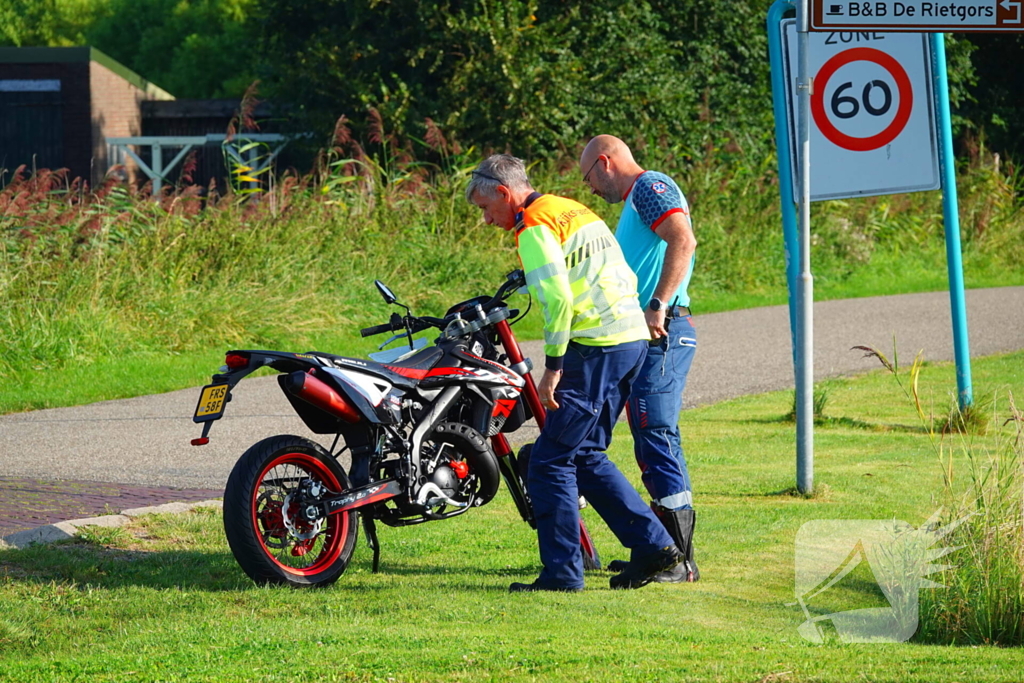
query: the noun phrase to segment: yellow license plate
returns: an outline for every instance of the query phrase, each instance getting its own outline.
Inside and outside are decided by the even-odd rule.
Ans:
[[[218,419],[222,416],[227,398],[229,388],[229,384],[216,384],[214,385],[208,385],[203,388],[193,418],[194,422],[201,422]]]

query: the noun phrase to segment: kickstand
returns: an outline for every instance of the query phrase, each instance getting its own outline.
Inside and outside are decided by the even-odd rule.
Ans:
[[[376,531],[376,527],[374,519],[367,514],[363,514],[362,519],[364,530],[367,540],[368,546],[373,550],[372,572],[377,574],[379,570],[380,546]]]

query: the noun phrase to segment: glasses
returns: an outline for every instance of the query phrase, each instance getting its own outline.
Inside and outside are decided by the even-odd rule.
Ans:
[[[592,172],[598,163],[601,159],[601,154],[595,160],[588,171],[583,177],[584,183],[588,183],[589,176]]]
[[[501,184],[505,184],[501,180],[493,176],[486,173],[479,171],[475,170],[471,172],[472,175],[481,177],[485,179],[500,183]]]

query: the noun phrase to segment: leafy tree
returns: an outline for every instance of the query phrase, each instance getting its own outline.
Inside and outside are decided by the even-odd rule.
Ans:
[[[963,40],[976,49],[971,59],[977,75],[970,90],[970,100],[963,105],[963,114],[970,122],[975,133],[983,137],[990,148],[1014,156],[1019,160],[1024,158],[1024,72],[1019,66],[1024,60],[1024,34],[981,35],[977,34]]]
[[[638,145],[654,144],[684,156],[762,157],[770,152],[772,127],[765,16],[769,0],[640,0],[628,3],[615,0],[178,0],[6,0],[0,4],[0,45],[93,45],[178,97],[239,97],[257,76],[263,77],[270,98],[293,109],[297,127],[327,132],[341,113],[358,120],[369,107],[379,111],[388,129],[419,137],[428,116],[464,142],[531,155],[556,150],[568,151],[596,132],[614,133]],[[996,150],[1024,152],[1024,75],[1008,66],[1020,62],[1024,37],[987,36],[947,37],[950,82],[957,129],[983,134]]]
[[[282,100],[297,103],[308,118],[322,126],[342,112],[351,115],[368,106],[377,107],[391,125],[412,128],[429,115],[473,142],[500,148],[511,145],[523,153],[568,147],[600,131],[613,132],[626,138],[676,146],[687,154],[736,142],[756,124],[764,129],[749,135],[756,147],[769,138],[770,112],[762,3],[749,1],[727,6],[705,0],[640,2],[532,0],[442,0],[426,3],[398,0],[266,0],[259,8],[265,77]]]
[[[33,46],[72,46],[85,44],[85,32],[105,6],[105,0],[5,0],[0,5],[0,46],[28,47]]]
[[[179,0],[173,3],[162,0],[107,0],[106,11],[85,31],[85,39],[91,44],[176,96],[184,98],[240,97],[253,79],[258,56],[247,21],[256,0]]]
[[[0,5],[0,45],[19,46],[94,46],[176,96],[188,98],[240,97],[255,77],[255,65],[259,59],[249,17],[256,0],[103,0],[4,0]]]

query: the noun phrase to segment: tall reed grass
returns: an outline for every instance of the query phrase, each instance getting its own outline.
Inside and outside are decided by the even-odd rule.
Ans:
[[[459,188],[432,186],[430,198],[412,201],[388,189],[374,195],[359,189],[316,196],[307,179],[285,178],[273,194],[258,202],[240,203],[228,197],[206,201],[204,209],[183,191],[156,201],[131,196],[119,186],[67,204],[55,174],[11,182],[0,201],[9,199],[2,251],[0,333],[0,374],[25,366],[48,367],[142,351],[179,352],[208,346],[306,344],[324,330],[356,327],[358,322],[383,313],[370,285],[374,276],[386,280],[412,304],[441,305],[450,290],[460,291],[488,279],[488,290],[511,262],[507,241],[497,234],[467,229],[477,221],[456,197]],[[17,219],[10,219],[15,202],[23,207]]]
[[[938,455],[944,469],[944,496],[948,520],[965,519],[949,536],[947,544],[960,549],[950,556],[951,566],[936,579],[944,586],[922,594],[919,639],[927,642],[1024,646],[1024,417],[1009,394],[993,410],[1001,422],[986,439],[955,431],[939,443]]]
[[[957,404],[953,391],[947,415],[926,414],[917,384],[923,366],[919,355],[903,378],[894,352],[892,362],[875,349],[856,346],[879,359],[913,403],[934,448],[944,485],[936,500],[942,507],[942,525],[951,529],[943,544],[957,550],[943,560],[949,563],[941,573],[931,576],[940,586],[920,593],[918,641],[930,643],[1015,646],[1024,645],[1024,416],[1009,392],[981,408],[970,406],[970,410],[988,409],[992,421],[967,418]],[[975,424],[975,430],[963,428]]]
[[[479,212],[461,197],[469,172],[484,154],[462,148],[428,120],[424,139],[398,139],[372,110],[365,141],[355,140],[343,116],[311,172],[246,177],[244,192],[197,187],[181,180],[157,196],[119,180],[121,173],[114,173],[94,189],[60,171],[0,174],[0,376],[146,352],[169,354],[236,345],[300,347],[316,343],[344,344],[360,325],[381,322],[386,311],[369,284],[379,277],[422,312],[435,312],[457,299],[492,290],[504,272],[517,266],[512,236],[481,224]],[[778,194],[772,159],[740,160],[727,166],[710,158],[698,160],[654,147],[637,151],[644,165],[674,174],[689,197],[700,247],[691,292],[698,312],[779,299],[785,291],[784,257],[778,219]],[[908,272],[910,263],[942,270],[941,206],[936,192],[816,205],[814,258],[819,294],[848,295],[851,277],[875,269],[887,284],[887,269]],[[963,169],[961,195],[967,256],[995,273],[1024,272],[1024,216],[1015,178],[984,159]],[[613,224],[622,205],[608,206],[587,193],[571,153],[564,158],[531,161],[530,174],[538,190],[578,197]]]

